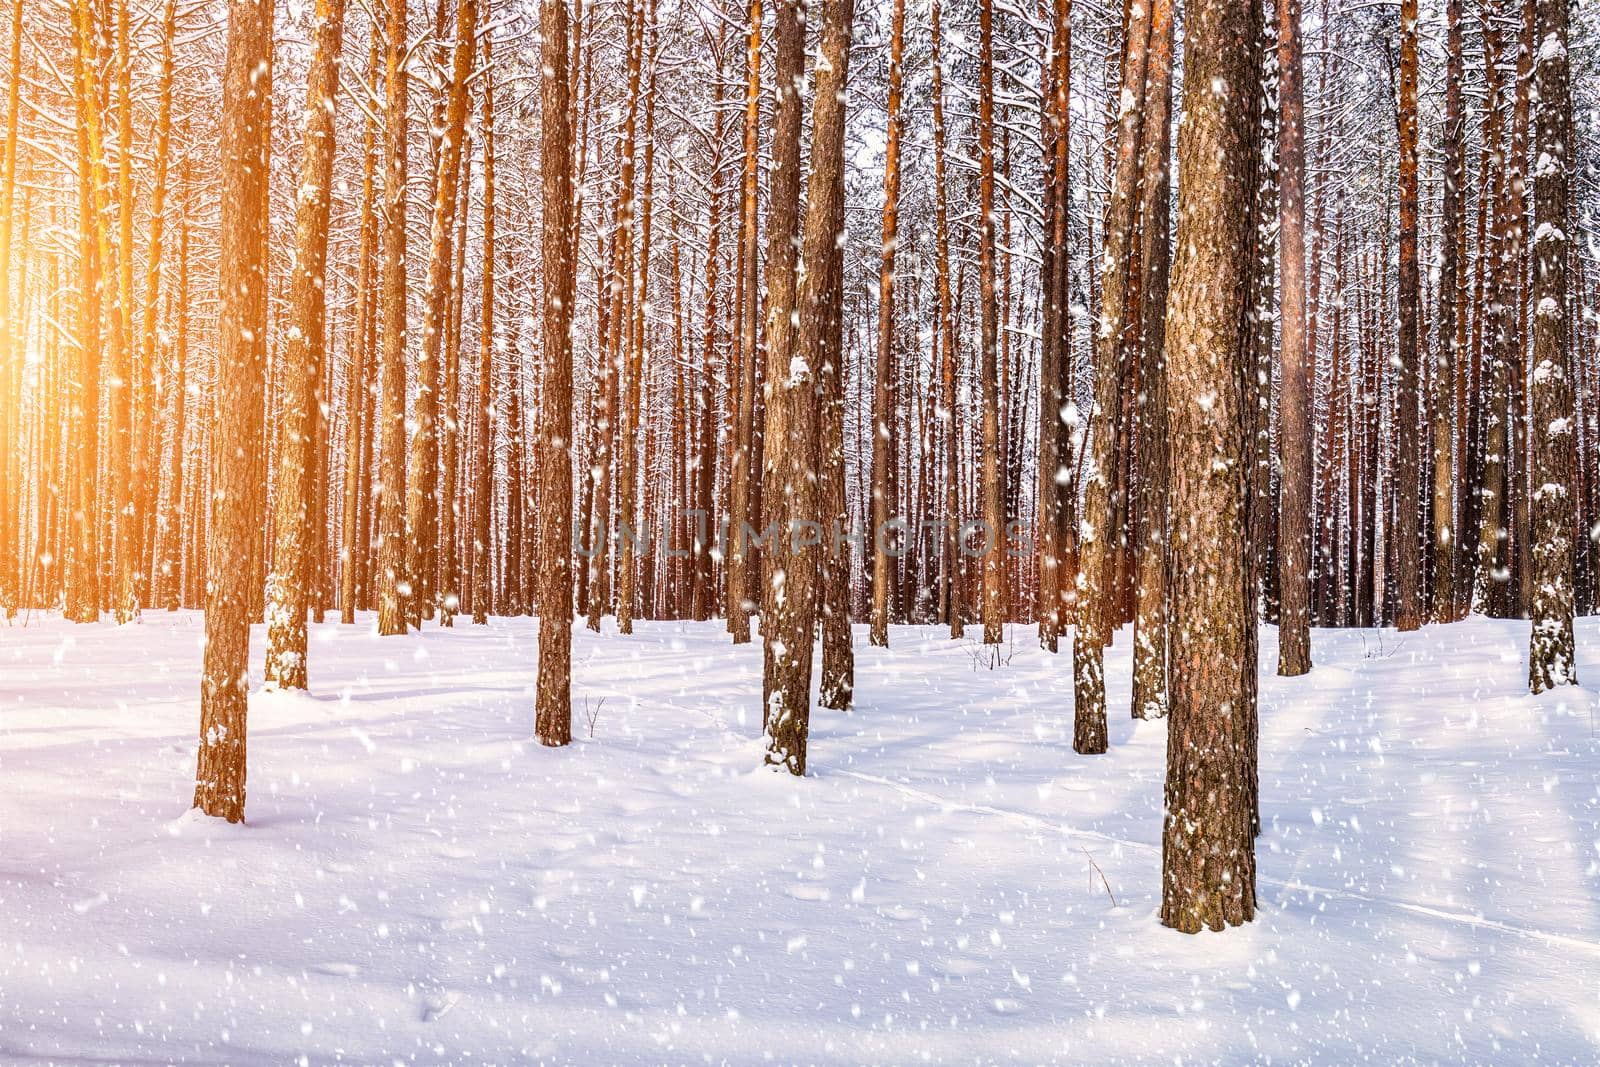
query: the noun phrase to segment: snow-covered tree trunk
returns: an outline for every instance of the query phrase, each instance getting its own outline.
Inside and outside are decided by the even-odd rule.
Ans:
[[[1571,134],[1567,52],[1568,0],[1538,0],[1534,73],[1534,174],[1532,427],[1532,560],[1534,569],[1531,605],[1530,687],[1534,694],[1561,685],[1576,684],[1573,620],[1573,533],[1575,525],[1573,471],[1576,414],[1570,378],[1570,329],[1567,312],[1569,138]]]

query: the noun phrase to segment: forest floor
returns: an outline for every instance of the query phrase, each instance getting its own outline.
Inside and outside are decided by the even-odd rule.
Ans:
[[[1527,624],[1477,620],[1414,634],[1316,631],[1311,676],[1276,679],[1274,631],[1262,639],[1260,906],[1255,923],[1223,934],[1179,935],[1157,925],[1165,724],[1128,719],[1128,634],[1110,655],[1111,751],[1093,758],[1071,752],[1070,658],[1042,654],[1025,626],[996,655],[933,628],[895,627],[887,650],[857,638],[856,709],[814,713],[808,779],[761,770],[759,644],[731,647],[720,624],[641,623],[633,637],[579,633],[574,650],[574,744],[561,751],[531,742],[535,624],[524,619],[378,639],[370,623],[313,627],[310,694],[252,696],[247,824],[229,827],[190,815],[203,617],[149,611],[132,626],[75,626],[38,614],[0,629],[0,1061],[260,1063],[1003,1062],[1594,1062],[1600,1042],[1600,716],[1592,689],[1525,696]],[[1600,682],[1600,619],[1579,621],[1580,678]]]

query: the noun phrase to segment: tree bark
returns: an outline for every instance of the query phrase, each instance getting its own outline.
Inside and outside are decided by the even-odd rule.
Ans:
[[[934,193],[938,331],[940,342],[944,431],[944,449],[946,458],[944,543],[941,557],[945,578],[946,617],[952,639],[960,639],[964,633],[959,532],[961,523],[960,500],[960,461],[957,404],[955,329],[956,310],[952,303],[948,212],[946,199],[945,128],[940,0],[932,0],[930,9],[933,130],[935,168]]]
[[[1148,720],[1167,714],[1167,662],[1171,645],[1167,599],[1169,515],[1168,511],[1167,394],[1165,351],[1165,309],[1171,252],[1169,234],[1171,77],[1174,40],[1172,0],[1153,0],[1144,97],[1146,111],[1140,182],[1139,228],[1141,277],[1140,288],[1138,424],[1139,515],[1132,714]]]
[[[895,560],[887,540],[891,509],[891,471],[898,461],[890,408],[896,361],[895,283],[900,177],[901,112],[903,75],[905,0],[894,0],[891,14],[881,251],[878,293],[878,332],[874,381],[871,448],[872,468],[870,549],[872,562],[871,645],[884,647],[888,645],[890,593],[895,583]]]
[[[829,270],[828,261],[837,254],[837,239],[844,212],[845,101],[854,0],[825,0],[812,112],[812,159],[804,228],[804,268],[795,303],[801,319],[784,379],[774,384],[773,397],[784,406],[784,434],[775,441],[789,516],[814,523],[819,499],[816,472],[820,469],[819,438],[824,394],[818,370],[830,352],[841,347],[837,335],[842,323],[837,291],[830,291],[836,276],[842,288],[842,273]],[[772,626],[762,628],[773,668],[768,687],[766,763],[802,777],[806,771],[812,665],[820,566],[825,550],[821,531],[815,541],[796,530],[787,548],[779,570],[774,571]],[[798,84],[791,93],[798,100]]]
[[[982,615],[985,644],[997,645],[1004,640],[1007,572],[1006,531],[1001,499],[998,347],[998,308],[996,298],[996,252],[993,45],[993,0],[979,0],[979,108],[978,121],[979,167],[980,383],[982,399],[982,439],[981,482],[986,545],[982,557],[983,590]]]
[[[1279,127],[1281,340],[1281,392],[1278,443],[1282,482],[1279,522],[1279,675],[1298,676],[1310,671],[1310,544],[1312,509],[1312,416],[1311,387],[1315,369],[1315,353],[1307,349],[1304,228],[1304,113],[1301,53],[1301,0],[1278,0]]]
[[[263,387],[250,328],[257,303],[264,299],[262,261],[266,246],[261,141],[265,133],[266,107],[261,71],[268,67],[272,26],[272,0],[230,0],[227,54],[224,68],[221,161],[222,187],[219,272],[219,354],[214,412],[213,517],[209,594],[205,614],[206,638],[201,689],[201,718],[194,805],[207,815],[240,823],[245,812],[249,629],[249,571],[242,566],[258,533],[251,496],[262,426],[258,416]]]
[[[572,470],[571,466],[572,310],[576,253],[572,238],[573,188],[572,131],[569,94],[567,13],[564,0],[541,0],[541,52],[544,74],[541,83],[542,264],[545,282],[542,305],[543,396],[539,453],[541,498],[547,528],[542,542],[537,713],[536,734],[542,745],[562,746],[571,740],[571,632],[572,610],[571,549]]]
[[[345,0],[318,0],[312,29],[313,53],[309,68],[302,163],[297,202],[295,259],[290,281],[290,326],[283,360],[286,368],[278,458],[278,483],[274,513],[275,556],[268,582],[266,681],[270,687],[307,689],[307,613],[314,516],[313,454],[316,444],[316,405],[325,341],[325,277],[335,140],[335,116],[345,8]]]
[[[435,613],[439,515],[439,420],[440,364],[450,298],[453,251],[454,219],[468,107],[467,90],[476,50],[477,0],[457,0],[456,30],[434,185],[421,357],[418,366],[418,388],[414,410],[416,427],[411,440],[410,478],[407,496],[406,570],[413,588],[407,602],[410,623],[418,627]]]
[[[744,120],[741,213],[741,301],[737,311],[740,320],[741,352],[737,387],[737,408],[733,461],[730,469],[729,520],[730,532],[726,569],[728,626],[735,645],[750,642],[749,616],[753,606],[747,601],[749,547],[742,533],[751,517],[756,367],[760,354],[758,238],[759,152],[763,0],[750,0],[746,56],[747,77]]]
[[[378,629],[381,636],[407,633],[408,599],[413,591],[405,557],[406,443],[405,439],[407,330],[406,261],[408,74],[404,66],[408,50],[406,0],[389,0],[387,31],[385,145],[386,157],[382,284],[380,466],[381,486],[378,522],[379,580]]]
[[[492,565],[493,533],[491,520],[494,491],[494,471],[491,447],[493,424],[492,398],[493,394],[495,316],[495,145],[492,34],[486,34],[483,44],[482,161],[484,176],[479,360],[476,381],[476,407],[473,440],[473,624],[486,625],[493,602]]]
[[[1094,403],[1089,430],[1093,452],[1087,471],[1084,530],[1077,577],[1078,615],[1074,636],[1074,749],[1081,753],[1103,753],[1107,746],[1103,649],[1109,643],[1115,616],[1112,559],[1116,509],[1113,490],[1120,445],[1122,373],[1130,347],[1131,323],[1128,302],[1144,106],[1143,100],[1150,29],[1149,7],[1130,6],[1125,24],[1121,104],[1116,133],[1115,166],[1102,253],[1101,315],[1096,340]]]
[[[1422,459],[1418,387],[1420,372],[1420,280],[1418,254],[1418,0],[1401,0],[1401,32],[1398,99],[1399,185],[1399,270],[1398,285],[1399,334],[1397,356],[1397,408],[1399,453],[1397,457],[1396,562],[1399,601],[1396,623],[1401,632],[1419,629],[1423,618],[1419,524],[1420,506],[1419,478]]]
[[[1534,97],[1534,158],[1533,318],[1532,427],[1533,590],[1530,647],[1530,689],[1534,693],[1577,682],[1575,666],[1573,576],[1575,514],[1573,472],[1576,413],[1571,385],[1567,286],[1570,107],[1567,48],[1568,0],[1538,0]]]
[[[1180,181],[1176,254],[1167,320],[1174,534],[1171,593],[1173,613],[1172,678],[1164,825],[1161,922],[1186,933],[1238,924],[1253,918],[1255,870],[1249,782],[1255,742],[1249,731],[1256,664],[1244,655],[1254,623],[1245,553],[1247,480],[1245,400],[1246,306],[1249,296],[1248,222],[1256,177],[1250,150],[1258,120],[1256,50],[1260,11],[1234,0],[1197,0],[1186,11],[1185,106],[1178,147]]]

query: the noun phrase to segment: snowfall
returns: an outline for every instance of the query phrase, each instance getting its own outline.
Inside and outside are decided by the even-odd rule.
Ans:
[[[1276,634],[1262,635],[1258,917],[1243,928],[1186,937],[1158,925],[1165,724],[1128,718],[1128,633],[1108,657],[1111,751],[1090,757],[1072,752],[1070,658],[1040,652],[1031,629],[1017,626],[996,652],[933,628],[894,627],[887,650],[856,637],[856,707],[813,713],[808,778],[761,769],[759,644],[732,646],[719,623],[641,623],[632,637],[575,631],[573,745],[554,751],[532,741],[536,624],[523,618],[380,639],[371,620],[312,627],[309,695],[261,692],[262,630],[254,634],[247,823],[234,827],[191,814],[203,616],[149,611],[134,624],[80,626],[36,614],[0,624],[0,1063],[345,1063],[1594,1063],[1600,1060],[1600,716],[1592,688],[1526,696],[1526,623],[1479,620],[1420,632],[1316,631],[1310,676],[1275,678]],[[1600,619],[1579,620],[1580,679],[1600,682]]]

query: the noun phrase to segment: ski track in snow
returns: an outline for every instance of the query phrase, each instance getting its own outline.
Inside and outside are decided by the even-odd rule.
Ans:
[[[574,745],[549,751],[531,740],[536,625],[526,618],[378,639],[371,622],[312,627],[310,694],[252,693],[248,823],[232,828],[184,813],[192,790],[202,616],[149,611],[131,626],[75,626],[34,614],[0,633],[0,1063],[1115,1063],[1600,1063],[1600,719],[1591,689],[1525,695],[1527,624],[1478,620],[1414,634],[1314,630],[1315,670],[1303,679],[1276,679],[1276,633],[1263,630],[1258,919],[1241,929],[1186,938],[1157,925],[1165,724],[1128,719],[1128,631],[1106,657],[1112,750],[1095,758],[1071,752],[1071,656],[1039,652],[1031,628],[1015,627],[994,666],[938,628],[894,627],[889,649],[871,648],[858,628],[855,710],[814,712],[808,780],[761,769],[759,644],[732,647],[720,623],[638,623],[635,637],[574,631]],[[1579,679],[1600,679],[1600,618],[1578,622]],[[255,628],[252,681],[259,687],[263,632]]]

